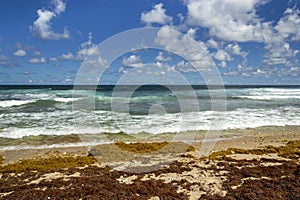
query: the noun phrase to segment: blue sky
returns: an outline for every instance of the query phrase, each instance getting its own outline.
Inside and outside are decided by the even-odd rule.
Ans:
[[[158,50],[148,50],[128,53],[121,56],[109,65],[101,83],[112,84],[130,70],[135,70],[136,76],[148,74],[162,78],[176,72],[180,73],[193,84],[203,84],[192,66],[185,60],[169,51],[168,46],[172,49],[177,49],[183,56],[207,69],[213,64],[220,73],[225,84],[300,84],[300,2],[296,0],[249,0],[245,1],[235,0],[176,0],[160,1],[138,0],[94,0],[84,1],[44,0],[40,1],[0,0],[0,14],[0,75],[0,84],[73,84],[81,64],[98,44],[114,35],[134,28],[151,27],[166,28],[178,31],[184,36],[190,37],[200,45],[201,51],[181,47],[187,45],[173,39],[171,35],[167,35],[169,40],[161,40],[168,51]],[[146,63],[152,63],[151,67]],[[101,57],[101,51],[98,56]]]

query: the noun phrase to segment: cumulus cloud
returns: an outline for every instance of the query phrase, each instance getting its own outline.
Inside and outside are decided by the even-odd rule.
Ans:
[[[171,16],[166,15],[166,11],[163,7],[163,4],[161,3],[154,5],[153,9],[151,11],[145,12],[142,13],[140,18],[142,22],[148,25],[150,25],[153,23],[164,24],[171,23],[173,19]]]
[[[223,50],[218,50],[214,56],[214,58],[220,61],[228,61],[232,60],[231,56],[225,51]]]
[[[237,70],[229,68],[225,75],[258,76],[290,76],[294,73],[299,74],[299,55],[300,51],[295,44],[300,38],[300,11],[297,5],[286,9],[278,21],[268,21],[264,18],[258,15],[257,9],[267,4],[270,0],[251,0],[247,1],[231,0],[212,0],[208,1],[202,0],[186,0],[183,1],[187,8],[187,12],[185,24],[196,29],[203,28],[208,31],[210,37],[205,44],[209,50],[210,55],[215,59],[220,67],[225,67],[229,61],[233,64],[237,64]],[[259,67],[248,67],[247,58],[251,51],[245,51],[240,45],[241,42],[248,42],[261,43],[265,49],[264,58]],[[192,34],[190,34],[191,37],[196,38]],[[247,45],[243,47],[249,49]]]
[[[14,55],[17,56],[21,57],[26,56],[26,51],[21,49],[18,50],[14,52]]]
[[[214,48],[215,49],[219,48],[219,43],[215,40],[211,38],[211,40],[210,38],[207,42],[207,46],[210,47]]]
[[[72,82],[72,80],[71,76],[66,76],[64,81],[67,82]]]
[[[89,32],[88,37],[88,41],[84,42],[80,45],[80,49],[77,52],[76,59],[80,60],[84,60],[88,55],[93,56],[99,56],[100,54],[99,49],[98,51],[97,45],[92,42],[93,37],[91,32]]]
[[[191,64],[183,60],[180,61],[174,65],[170,68],[173,72],[176,68],[176,70],[186,73],[193,72],[195,72],[195,70],[191,65]]]
[[[300,11],[297,9],[293,8],[289,8],[284,12],[284,16],[279,20],[277,25],[276,25],[275,29],[279,31],[283,36],[285,38],[291,37],[292,40],[300,40]]]
[[[270,23],[264,22],[256,15],[255,8],[260,5],[264,4],[268,1],[264,0],[249,0],[245,1],[235,0],[212,0],[208,1],[204,0],[187,0],[188,16],[188,24],[193,25],[204,27],[209,29],[210,35],[215,36],[222,40],[243,42],[248,41],[262,41],[269,40],[273,38],[273,32],[270,28]]]
[[[222,67],[226,67],[227,65],[227,61],[229,61],[233,60],[231,56],[224,50],[219,49],[215,54],[214,57],[216,60],[220,61],[219,66]]]
[[[206,45],[202,42],[200,41],[196,42],[192,38],[187,35],[189,34],[183,35],[181,34],[174,29],[174,27],[168,26],[164,26],[158,31],[156,39],[156,42],[161,45],[168,51],[173,52],[179,55],[188,60],[199,70],[210,70],[210,68],[215,65],[214,64],[208,51]]]
[[[140,57],[141,56],[134,55],[129,56],[128,58],[124,57],[122,61],[122,63],[124,66],[135,67],[142,67],[144,66]]]
[[[88,40],[80,44],[78,51],[74,54],[70,52],[64,53],[59,56],[49,58],[49,61],[53,62],[57,62],[67,60],[79,61],[80,62],[84,61],[83,64],[84,66],[90,68],[88,69],[94,70],[98,67],[103,67],[107,66],[107,61],[101,58],[99,50],[97,47],[97,45],[92,42],[93,37],[91,31],[88,35]]]
[[[66,9],[66,5],[63,1],[59,0],[53,0],[52,3],[53,4],[55,8],[54,10],[56,14],[59,14],[65,11]]]
[[[65,54],[61,54],[63,55],[57,57],[53,57],[49,58],[49,61],[54,62],[56,62],[64,60],[74,60],[76,59],[74,55],[72,54],[74,53],[69,52]]]
[[[61,0],[52,0],[52,7],[50,10],[40,9],[37,10],[38,18],[35,22],[34,20],[33,26],[29,27],[32,33],[42,39],[51,40],[66,39],[70,38],[70,34],[68,30],[65,28],[63,33],[57,33],[52,30],[51,24],[51,20],[56,17],[58,17],[61,13],[65,11],[66,7],[66,3]]]
[[[85,73],[89,76],[93,76],[94,78],[89,79],[95,81],[97,78],[97,74],[99,74],[102,68],[110,66],[109,65],[109,63],[104,59],[101,56],[99,49],[96,44],[93,43],[93,37],[91,32],[89,32],[88,36],[88,40],[80,45],[80,47],[76,54],[75,59],[79,61],[83,61],[82,64],[84,67]]]
[[[269,44],[265,46],[267,52],[265,55],[264,63],[269,66],[272,65],[281,65],[292,66],[296,64],[297,64],[296,56],[299,52],[299,50],[294,50],[291,48],[289,43],[276,43],[272,44]]]
[[[93,56],[95,57],[100,56],[100,53],[98,49],[96,44],[93,43],[93,37],[91,32],[89,32],[88,35],[88,40],[80,44],[80,46],[77,52],[74,54],[70,52],[63,54],[59,56],[50,58],[49,60],[53,62],[56,62],[62,60],[75,60],[82,61],[88,57],[89,56]]]
[[[29,63],[34,64],[42,64],[46,63],[46,58],[42,57],[40,58],[31,58],[29,61]]]
[[[155,59],[158,61],[165,62],[171,61],[172,60],[171,57],[165,57],[163,52],[159,52],[159,56],[158,54]]]
[[[246,65],[248,52],[243,51],[239,44],[236,42],[233,43],[221,41],[217,41],[211,38],[206,43],[207,46],[211,48],[216,50],[216,52],[212,53],[212,54],[217,61],[220,61],[219,66],[224,67],[226,67],[228,61],[232,61],[236,59],[236,56],[238,56],[242,57],[242,65]]]
[[[73,54],[69,52],[67,54],[63,54],[61,55],[61,59],[66,60],[73,60],[75,58]]]
[[[248,53],[244,51],[242,51],[241,46],[240,48],[239,44],[235,43],[236,44],[228,44],[226,48],[226,50],[234,55],[242,56],[244,59],[248,54]]]

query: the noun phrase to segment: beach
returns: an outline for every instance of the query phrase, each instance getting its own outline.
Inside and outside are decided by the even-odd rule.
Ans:
[[[251,199],[255,198],[262,199],[300,199],[300,126],[275,127],[271,126],[249,129],[226,130],[222,132],[219,140],[215,143],[207,156],[201,154],[203,142],[200,137],[191,144],[180,142],[159,142],[154,140],[146,143],[141,141],[122,142],[92,146],[78,146],[26,149],[2,150],[0,154],[4,159],[1,166],[0,193],[1,199],[135,199]]]
[[[192,91],[183,86],[172,87],[172,92],[167,86],[147,85],[132,91],[133,86],[123,86],[121,91],[115,92],[114,86],[100,86],[94,90],[87,88],[79,88],[75,89],[71,86],[7,86],[0,88],[0,163],[0,199],[153,199],[293,199],[299,199],[300,189],[299,159],[300,153],[300,125],[299,86],[228,86],[224,88],[217,87],[209,89],[203,86],[194,86]]]
[[[1,1],[0,6],[1,13],[0,52],[0,200],[178,200],[300,200],[300,1],[253,0],[249,1],[227,0],[110,1],[106,0],[83,1],[51,0],[29,1]]]

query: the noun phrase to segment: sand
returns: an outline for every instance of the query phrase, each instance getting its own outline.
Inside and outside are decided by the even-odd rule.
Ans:
[[[16,171],[2,170],[0,177],[0,199],[14,199],[22,197],[24,199],[128,199],[254,199],[300,199],[300,145],[296,142],[300,140],[300,127],[296,126],[286,127],[265,127],[253,129],[223,131],[217,143],[209,145],[209,156],[203,157],[203,142],[199,142],[204,139],[198,136],[199,141],[193,142],[196,151],[182,152],[168,152],[164,151],[141,154],[134,152],[121,152],[112,145],[105,145],[94,147],[76,147],[15,150],[8,150],[0,152],[4,159],[2,166],[12,165],[27,159],[46,159],[53,156],[66,157],[94,156],[97,160],[92,164],[79,163],[79,167],[61,168],[56,168],[44,170],[36,170],[32,169]]]

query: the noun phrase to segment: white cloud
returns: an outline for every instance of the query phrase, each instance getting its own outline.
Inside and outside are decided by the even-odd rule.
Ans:
[[[218,65],[221,67],[226,67],[228,61],[232,61],[236,59],[235,56],[241,56],[243,60],[242,61],[242,65],[246,65],[248,53],[242,50],[238,43],[237,42],[233,43],[230,43],[222,41],[217,41],[211,38],[206,42],[207,46],[212,48],[217,50],[215,51],[217,52],[212,53],[214,52],[210,53],[215,57],[213,58],[221,62]]]
[[[139,57],[141,56],[131,55],[130,57],[126,58],[127,57],[123,58],[122,63],[124,66],[135,67],[142,67],[145,65],[142,62],[141,58]]]
[[[65,78],[65,82],[72,82],[72,80],[71,76],[66,76]]]
[[[48,61],[54,62],[58,62],[60,60],[56,57],[52,57],[48,59],[50,60]]]
[[[175,69],[179,71],[187,73],[191,72],[195,72],[195,70],[191,65],[191,64],[183,60],[180,61],[171,68],[169,69],[172,69],[173,72]]]
[[[31,58],[29,61],[29,63],[34,64],[41,64],[46,63],[46,59],[43,57],[39,58]]]
[[[76,55],[76,59],[80,60],[84,60],[87,56],[99,56],[100,54],[99,50],[96,45],[92,42],[93,37],[91,32],[89,32],[88,39],[88,41],[84,42],[80,45],[80,49],[78,50]]]
[[[14,55],[17,56],[21,57],[26,56],[26,51],[21,49],[18,50],[14,52]]]
[[[240,65],[238,65],[237,70],[233,71],[225,72],[224,75],[227,76],[239,76],[239,75],[244,77],[257,76],[265,77],[269,77],[273,74],[276,74],[275,70],[272,68],[265,68],[263,69],[262,67],[258,68],[248,67],[244,67]]]
[[[64,60],[74,60],[76,59],[74,55],[70,52],[69,52],[65,54],[61,54],[63,55],[57,57],[53,57],[49,58],[49,61],[54,62],[56,62]]]
[[[267,52],[265,55],[264,63],[269,66],[272,65],[281,65],[292,66],[296,64],[297,64],[298,61],[293,59],[297,59],[294,57],[300,52],[297,50],[293,50],[288,43],[276,43],[272,44],[269,44],[265,46]]]
[[[92,71],[96,72],[103,68],[104,67],[108,66],[108,65],[107,61],[102,58],[100,56],[91,58],[85,60],[83,65],[85,65],[83,66],[88,68],[85,68],[90,70],[89,73],[94,72]]]
[[[52,3],[55,8],[54,10],[56,14],[61,14],[59,13],[65,12],[66,6],[66,5],[63,1],[59,0],[53,0]]]
[[[214,58],[220,61],[228,61],[232,60],[231,56],[225,51],[223,50],[218,50],[214,56]]]
[[[199,41],[197,42],[187,35],[183,35],[178,32],[173,28],[175,27],[168,26],[164,26],[158,31],[156,39],[156,42],[161,45],[168,51],[173,52],[179,55],[188,60],[199,70],[209,70],[214,64],[210,56],[206,46],[203,42]]]
[[[270,77],[275,76],[280,77],[289,76],[296,77],[300,76],[300,67],[294,66],[290,67],[286,66],[282,68],[272,67],[267,66],[263,67],[259,67],[255,68],[251,67],[244,67],[240,65],[239,65],[237,69],[238,70],[226,72],[223,74],[226,76],[238,76],[240,75],[246,77],[255,76],[266,77]]]
[[[61,59],[66,60],[73,60],[75,58],[73,54],[69,52],[67,54],[63,54],[61,55]]]
[[[154,63],[142,63],[141,57],[136,55],[132,55],[124,58],[122,64],[124,65],[118,69],[118,73],[119,72],[126,74],[130,73],[132,76],[132,74],[136,74],[137,75],[142,74],[141,78],[142,77],[147,79],[148,80],[153,80],[154,77],[158,78],[157,77],[157,76],[161,77],[163,76],[168,77],[171,75],[168,73],[174,72],[176,66],[170,66],[170,64],[165,62],[157,61]]]
[[[196,29],[194,28],[189,28],[186,34],[187,36],[192,38],[195,39],[196,33]]]
[[[228,44],[226,48],[226,50],[233,54],[233,55],[237,55],[241,56],[245,58],[248,54],[247,52],[242,51],[240,46],[238,46],[240,45],[236,43],[234,44]]]
[[[300,67],[293,67],[286,69],[287,68],[283,68],[277,72],[277,76],[281,77],[284,76],[289,76],[296,77],[300,76]]]
[[[170,65],[166,63],[162,63],[157,61],[158,62],[146,64],[145,63],[144,67],[138,67],[132,68],[120,67],[118,71],[122,73],[127,74],[126,83],[129,84],[137,84],[144,83],[145,79],[148,83],[157,83],[157,81],[162,81],[169,82],[174,81],[175,76],[176,78],[176,73],[173,72],[175,72],[174,67],[170,67]]]
[[[179,18],[181,25],[185,20],[185,16],[181,13],[180,13],[176,16]]]
[[[34,20],[33,26],[29,27],[32,33],[42,39],[46,39],[50,40],[55,39],[53,40],[62,39],[66,39],[70,38],[70,34],[68,30],[65,28],[63,33],[57,33],[53,31],[51,25],[51,20],[55,17],[59,17],[60,13],[64,12],[66,8],[66,4],[63,1],[59,0],[53,0],[52,3],[53,7],[51,10],[39,9],[37,10],[38,18],[35,22]]]
[[[158,61],[165,62],[171,61],[172,60],[171,57],[165,57],[163,52],[159,52],[159,56],[158,54],[155,59]]]
[[[156,61],[158,62],[155,62],[154,66],[158,67],[159,68],[163,68],[161,67],[165,66],[162,62]]]
[[[219,47],[219,46],[218,42],[211,38],[211,39],[208,40],[207,43],[208,46],[213,48],[218,49]]]
[[[10,59],[9,57],[2,55],[0,55],[0,61],[6,61]]]
[[[182,60],[183,61],[179,61],[175,66],[177,67],[184,68],[188,66],[189,64],[186,62]]]
[[[223,60],[223,61],[220,62],[219,66],[225,68],[227,66],[227,62]]]
[[[34,50],[34,55],[37,56],[41,56],[43,54],[38,50]]]
[[[284,16],[279,20],[277,26],[276,24],[275,29],[279,31],[283,36],[285,38],[291,37],[292,40],[300,40],[300,11],[297,9],[293,9],[289,8],[284,12]]]
[[[154,6],[152,10],[147,12],[143,12],[141,15],[141,21],[146,24],[149,25],[150,25],[153,23],[164,24],[171,23],[173,18],[170,16],[166,15],[166,11],[163,7],[163,5],[164,4],[160,3],[155,5]]]
[[[90,31],[88,35],[88,40],[80,45],[80,47],[76,54],[75,59],[79,61],[83,61],[82,63],[85,69],[84,69],[88,76],[93,76],[95,77],[90,79],[92,80],[96,80],[97,79],[97,75],[102,68],[108,67],[109,63],[104,59],[101,57],[100,52],[97,46],[97,45],[92,42],[93,38],[92,34]]]
[[[247,41],[264,41],[273,39],[273,32],[270,27],[271,23],[264,22],[256,15],[255,8],[260,5],[264,4],[268,1],[264,0],[249,0],[245,1],[235,0],[187,0],[188,16],[188,22],[190,25],[194,25],[208,28],[210,35],[215,36],[223,40],[244,42]]]
[[[220,49],[215,53],[214,58],[219,61],[221,62],[218,64],[219,66],[224,68],[225,67],[227,66],[227,61],[230,61],[234,59],[224,50]]]
[[[270,76],[270,71],[266,71],[262,69],[257,69],[251,73],[251,75],[258,76],[263,76],[267,77]]]
[[[109,67],[108,62],[99,56],[89,56],[88,58],[83,61],[79,70],[76,76],[76,83],[80,85],[81,84],[91,84],[89,85],[97,84],[99,81],[100,76],[99,74],[103,73],[102,69],[103,70],[107,67]]]

